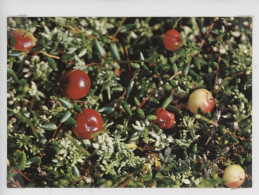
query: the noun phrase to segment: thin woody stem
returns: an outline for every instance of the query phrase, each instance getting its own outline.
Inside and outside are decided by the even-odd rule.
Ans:
[[[16,172],[20,174],[28,181],[34,184],[34,185],[38,185],[35,183],[24,174],[22,173],[23,172],[18,169],[18,168],[14,168],[15,172]]]
[[[130,70],[131,72],[130,58],[129,60],[128,50],[126,46],[125,48],[125,52],[128,65],[129,72]]]
[[[116,37],[119,32],[119,30],[124,22],[125,22],[126,18],[125,16],[120,23],[112,39],[112,43],[116,38]]]
[[[82,68],[90,66],[95,66],[93,65],[99,66],[106,69],[107,70],[109,69],[105,67],[106,66],[101,65],[98,63],[88,63],[90,64],[83,65],[78,68]]]
[[[59,56],[55,56],[47,53],[43,51],[40,51],[36,53],[40,53],[52,58],[59,59],[61,58]]]
[[[215,22],[219,19],[215,18],[214,18],[213,22],[211,24],[206,32],[206,33],[203,39],[201,40],[200,49],[197,54],[198,55],[201,51],[201,50],[205,43],[205,40],[209,34],[212,30],[215,24]]]
[[[62,122],[61,122],[56,129],[53,134],[52,138],[54,138],[58,130],[62,124]]]

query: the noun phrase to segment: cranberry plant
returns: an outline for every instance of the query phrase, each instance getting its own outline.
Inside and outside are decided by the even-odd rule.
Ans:
[[[170,17],[138,17],[121,18],[107,17],[87,17],[83,18],[69,17],[30,17],[8,17],[7,86],[8,144],[7,186],[12,187],[226,187],[223,175],[225,168],[232,164],[237,164],[243,168],[246,175],[245,182],[242,187],[251,187],[252,152],[252,17]],[[91,139],[79,137],[72,130],[82,126],[74,116],[81,116],[86,121],[85,109],[91,109],[101,117],[101,129],[88,135]],[[84,71],[88,76],[91,84],[87,93],[75,92],[77,81],[65,92],[73,95],[64,95],[61,89],[66,84],[61,76],[72,69]],[[196,89],[206,89],[214,97],[212,109],[205,113],[201,109],[194,113],[189,110],[188,99]],[[11,32],[19,29],[32,33],[36,40],[36,45],[26,52],[14,48],[16,41]],[[177,33],[177,49],[166,50],[163,42],[166,32],[173,29]],[[158,124],[156,112],[157,108],[174,116],[160,119],[161,123],[170,124],[163,128],[163,124]],[[175,45],[170,38],[168,34],[166,40]],[[69,98],[78,93],[78,98]]]

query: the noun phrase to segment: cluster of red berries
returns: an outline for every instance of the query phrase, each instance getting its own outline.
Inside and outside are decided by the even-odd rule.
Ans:
[[[87,95],[90,89],[91,83],[89,76],[83,71],[78,69],[74,69],[65,73],[61,78],[61,91],[67,98],[75,100],[75,99],[79,99]],[[102,130],[103,126],[103,121],[101,116],[96,110],[92,109],[88,109],[84,108],[81,113],[77,113],[74,118],[77,122],[77,126],[73,128],[74,133],[79,137],[85,139],[92,139],[92,134]],[[15,43],[14,41],[13,49],[27,53],[31,51],[31,50],[36,44],[36,39],[32,33],[21,29],[10,32],[10,36],[13,36]]]
[[[89,77],[88,74],[83,71],[79,69],[73,69],[69,71],[62,75],[61,80],[61,90],[62,92],[67,98],[72,99],[78,99],[82,98],[87,95],[89,91],[91,86],[91,82]],[[74,133],[79,137],[85,139],[90,139],[92,138],[92,134],[102,130],[103,126],[103,121],[101,116],[96,110],[92,109],[88,109],[84,108],[81,113],[77,113],[74,118],[77,122],[77,126],[73,128]]]
[[[64,74],[61,78],[61,91],[67,98],[72,99],[78,99],[82,98],[87,95],[90,89],[91,83],[89,76],[84,71],[77,69],[72,69]],[[83,109],[83,112],[75,115],[75,119],[77,122],[77,127],[73,128],[74,133],[79,137],[84,138],[91,139],[91,133],[96,132],[102,130],[103,122],[102,118],[98,112],[92,109]],[[196,114],[200,108],[204,113],[210,112],[213,108],[215,104],[213,98],[209,92],[205,89],[196,90],[191,96],[188,103],[190,111]],[[15,42],[13,49],[25,52],[29,52],[36,44],[36,39],[31,32],[19,29],[11,32],[10,35],[14,36]],[[170,51],[176,51],[181,47],[182,41],[180,33],[176,29],[171,29],[165,33],[163,41],[165,48]],[[174,125],[175,121],[175,115],[160,107],[156,109],[155,114],[157,118],[155,122],[161,129],[170,129]]]

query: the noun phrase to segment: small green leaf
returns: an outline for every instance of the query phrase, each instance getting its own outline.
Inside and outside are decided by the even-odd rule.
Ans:
[[[142,61],[144,61],[144,56],[142,52],[140,52],[139,59]]]
[[[56,164],[60,162],[55,158],[54,157],[51,161]]]
[[[240,142],[238,140],[235,136],[231,135],[230,135],[230,137],[231,141],[237,144]]]
[[[77,127],[77,123],[73,117],[69,117],[64,123],[67,125],[75,127]]]
[[[73,104],[73,107],[74,111],[79,112],[77,113],[82,113],[82,111],[81,107],[76,104]]]
[[[66,111],[62,117],[60,121],[62,123],[66,122],[69,118],[71,116],[71,112],[70,111]]]
[[[22,152],[20,161],[18,163],[17,168],[22,171],[26,168],[26,164],[27,160],[25,152]]]
[[[214,69],[215,68],[217,68],[218,64],[217,62],[213,62]]]
[[[78,57],[82,57],[87,53],[87,49],[85,48],[83,48],[78,55]]]
[[[167,107],[171,102],[173,99],[173,97],[169,96],[171,97],[167,97],[164,101],[162,105],[163,110],[164,109],[167,108]]]
[[[195,59],[195,64],[198,70],[201,70],[201,66],[200,59]]]
[[[145,64],[144,64],[142,64],[141,67],[145,72],[149,74],[153,72],[151,71],[150,70]]]
[[[14,47],[16,43],[16,41],[13,35],[11,33],[8,38],[8,43],[10,47]]]
[[[202,78],[192,69],[190,69],[189,72],[190,75],[196,79]]]
[[[192,152],[195,153],[197,153],[197,143],[195,143],[192,148]]]
[[[147,100],[153,103],[158,104],[160,103],[159,100],[153,97],[151,97]]]
[[[73,105],[69,102],[65,100],[61,99],[59,99],[62,105],[68,109],[70,109],[72,106]]]
[[[31,113],[32,112],[24,112],[22,113],[25,117],[29,118]]]
[[[176,107],[171,105],[168,105],[167,108],[167,110],[175,114],[180,114],[182,111]]]
[[[175,62],[173,62],[171,68],[174,74],[178,72],[178,68]]]
[[[215,29],[211,32],[217,35],[219,34],[219,29]]]
[[[189,71],[190,63],[188,63],[184,66],[183,71],[184,75],[186,76],[187,75]]]
[[[56,71],[58,70],[56,61],[52,58],[48,57],[48,61],[51,68]]]
[[[117,46],[115,43],[111,43],[110,47],[113,55],[114,56],[116,60],[120,60],[121,59],[119,53]]]
[[[147,119],[151,121],[155,121],[157,118],[157,116],[155,115],[149,115],[148,114]]]
[[[74,57],[74,54],[65,54],[64,55],[63,54],[61,58],[63,59],[61,60],[68,60]]]
[[[197,143],[193,145],[192,150],[192,154],[193,160],[196,160],[197,156]]]
[[[122,100],[121,103],[125,111],[131,116],[132,114],[132,112],[128,104],[125,100]]]
[[[78,168],[74,165],[72,167],[72,172],[73,176],[78,177],[76,178],[80,177],[80,173]]]
[[[131,67],[131,68],[135,69],[139,69],[140,67],[141,66],[137,63],[130,63]]]
[[[127,88],[126,97],[128,97],[132,90],[134,83],[133,79],[132,81],[131,79],[130,83]]]
[[[48,123],[44,124],[40,127],[43,129],[48,131],[52,131],[56,129],[57,128],[56,124],[52,123]]]
[[[142,109],[138,109],[137,112],[137,113],[139,117],[139,118],[144,119],[145,119],[145,114],[143,110]]]
[[[9,53],[8,51],[8,56],[13,57],[17,57],[23,54],[23,52],[19,51],[10,51]]]
[[[26,164],[28,166],[35,163],[40,162],[40,160],[41,160],[39,156],[34,156],[36,157],[33,157],[29,159],[28,160]]]
[[[171,91],[172,89],[172,87],[168,82],[165,86],[165,90],[167,91]]]
[[[134,101],[137,106],[139,106],[141,103],[137,97],[134,97]]]
[[[151,127],[157,132],[161,132],[162,130],[155,124]]]
[[[128,33],[131,28],[132,30],[133,26],[134,28],[136,24],[134,23],[132,24],[126,24],[122,25],[120,29],[119,30],[120,33]]]
[[[125,89],[121,86],[119,86],[111,88],[112,91],[115,92],[121,92]]]
[[[14,80],[14,81],[18,81],[18,77],[17,76],[13,70],[9,68],[7,68],[7,72],[9,76],[10,75]]]
[[[99,109],[98,108],[98,112],[104,112],[109,114],[109,113],[113,112],[114,108],[115,107],[110,106],[107,106],[103,107]]]
[[[100,56],[104,57],[106,54],[105,50],[104,49],[100,44],[98,41],[98,40],[95,39],[94,42],[98,52]]]
[[[41,51],[44,47],[44,45],[40,44],[39,44],[35,46],[31,49],[31,53],[35,53]]]

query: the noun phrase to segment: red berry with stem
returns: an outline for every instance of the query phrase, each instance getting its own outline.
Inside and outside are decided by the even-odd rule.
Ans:
[[[13,49],[16,50],[24,52],[30,52],[33,46],[34,47],[36,44],[36,39],[32,33],[22,29],[17,29],[19,30],[15,30],[9,33],[11,34],[9,35],[13,36],[13,37],[15,41],[15,45],[14,43]]]
[[[165,109],[164,109],[161,107],[160,107],[156,109],[155,114],[157,117],[155,123],[160,127],[158,128],[164,129],[168,129],[170,128],[174,125],[175,121],[175,116],[174,114],[169,112]]]
[[[92,109],[86,109],[86,108],[82,110],[82,113],[77,113],[74,118],[77,123],[77,127],[73,127],[73,131],[76,135],[77,136],[83,139],[91,139],[93,138],[92,135],[93,134],[97,132],[102,130],[103,126],[103,120],[101,116],[96,110]]]
[[[174,29],[170,29],[172,30],[167,31],[164,36],[163,43],[166,49],[170,51],[175,51],[179,49],[181,47],[182,41],[180,33],[176,30]]]
[[[88,94],[89,90],[90,90],[91,82],[89,77],[88,74],[83,71],[79,69],[74,69],[67,72],[62,76],[61,81],[61,90],[64,95],[70,99],[79,99],[83,97]]]

